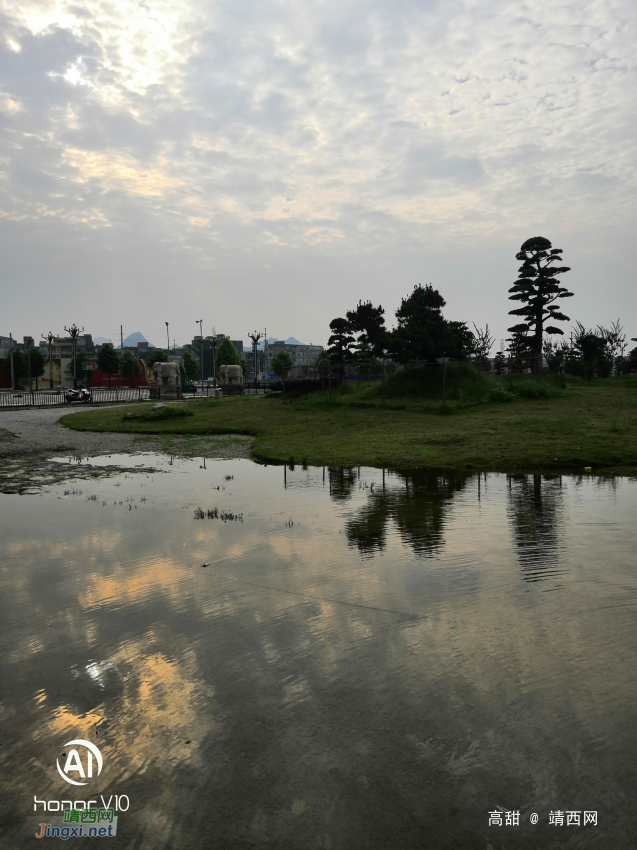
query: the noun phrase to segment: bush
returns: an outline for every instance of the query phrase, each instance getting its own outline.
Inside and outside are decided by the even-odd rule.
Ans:
[[[123,418],[126,420],[135,419],[142,421],[150,422],[163,421],[173,419],[194,416],[193,411],[181,405],[167,406],[156,411],[152,410],[139,413],[126,413]]]
[[[532,381],[524,381],[516,382],[515,389],[517,394],[525,398],[540,399],[558,397],[561,393],[557,388],[546,382]]]
[[[489,392],[487,400],[494,403],[504,403],[514,401],[516,397],[516,394],[500,383]]]

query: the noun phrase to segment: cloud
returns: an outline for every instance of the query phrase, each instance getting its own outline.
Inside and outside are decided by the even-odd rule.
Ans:
[[[444,3],[411,1],[296,4],[288,1],[130,4],[124,0],[88,0],[80,5],[58,0],[0,0],[4,40],[0,42],[0,179],[3,190],[0,212],[4,223],[49,222],[50,238],[70,244],[77,238],[99,239],[99,230],[148,236],[189,247],[188,268],[202,270],[240,256],[256,256],[262,248],[292,251],[308,259],[322,246],[328,257],[374,251],[381,246],[417,252],[462,240],[517,239],[520,226],[538,221],[574,234],[599,222],[628,231],[635,218],[635,7],[626,0],[518,4],[512,0],[492,6],[461,0]]]

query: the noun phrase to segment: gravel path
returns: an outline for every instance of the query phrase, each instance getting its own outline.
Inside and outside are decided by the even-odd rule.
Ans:
[[[119,433],[77,431],[65,427],[57,420],[70,411],[58,408],[27,408],[15,410],[0,410],[0,459],[41,456],[53,457],[58,456],[91,457],[102,455],[155,451],[165,451],[177,455],[214,457],[221,458],[252,457],[251,446],[254,439],[241,435],[198,436],[165,436],[161,438]],[[84,412],[92,408],[73,407],[73,412]]]
[[[81,432],[69,429],[61,425],[58,420],[69,411],[65,409],[55,408],[26,408],[14,410],[0,410],[0,457],[10,457],[33,454],[91,456],[115,453],[125,453],[140,449],[134,446],[134,436],[129,434]],[[72,412],[81,412],[82,408],[76,407]]]

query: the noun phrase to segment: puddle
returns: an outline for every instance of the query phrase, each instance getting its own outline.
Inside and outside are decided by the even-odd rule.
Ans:
[[[0,495],[1,673],[3,688],[0,791],[6,808],[3,843],[8,847],[33,846],[27,827],[34,800],[82,800],[126,794],[131,808],[118,816],[120,845],[159,848],[399,848],[516,846],[630,847],[634,830],[628,796],[635,759],[637,629],[636,482],[623,479],[488,475],[446,476],[430,471],[394,473],[365,468],[295,468],[258,465],[243,459],[190,458],[149,453],[32,462],[33,495]],[[104,770],[84,788],[66,784],[55,767],[63,747],[77,737],[97,744],[104,760]],[[598,827],[549,824],[550,811],[597,811]],[[489,811],[520,810],[520,827],[489,826]]]

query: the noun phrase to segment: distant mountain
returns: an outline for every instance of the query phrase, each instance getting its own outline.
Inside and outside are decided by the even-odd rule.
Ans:
[[[285,344],[301,345],[305,345],[294,337],[290,337],[285,340]]]
[[[93,343],[99,345],[101,345],[105,343],[111,343],[111,340],[103,337],[95,337],[97,338],[93,338]]]
[[[148,342],[141,332],[133,332],[124,339],[124,347],[136,347],[139,342]],[[154,347],[150,342],[148,347]]]
[[[251,351],[252,346],[251,341],[244,343],[244,350],[250,349]],[[269,337],[267,341],[269,345],[279,340],[275,337]],[[258,344],[258,350],[264,350],[264,340],[261,340]]]

